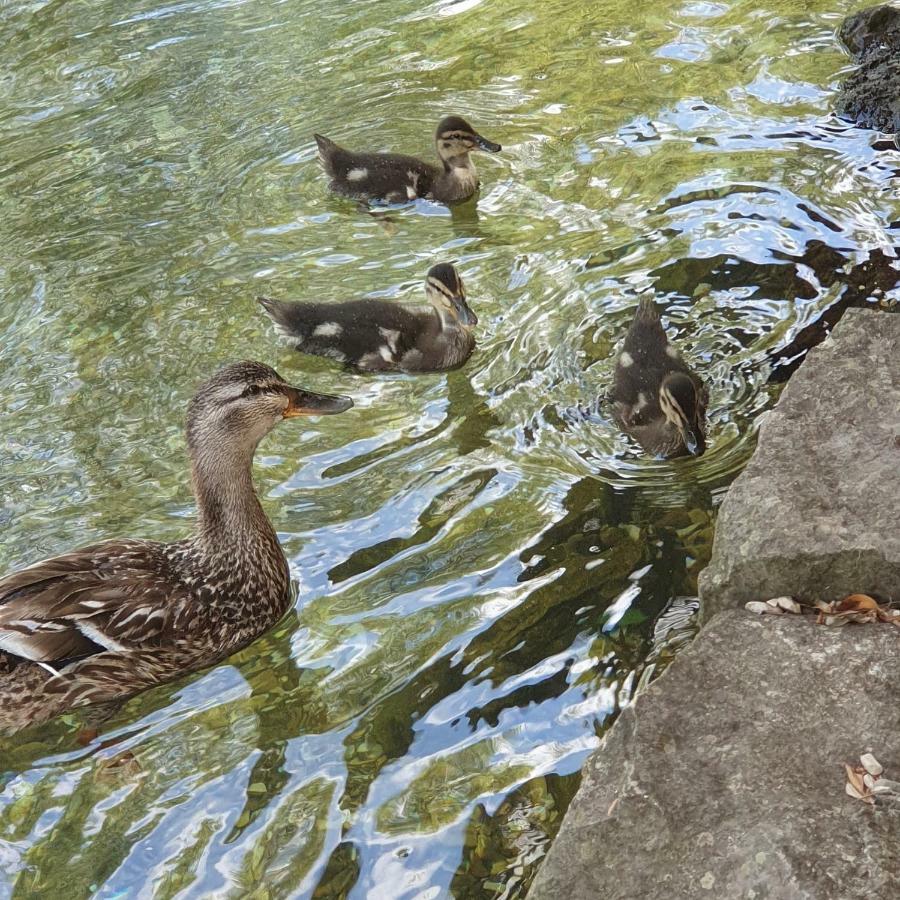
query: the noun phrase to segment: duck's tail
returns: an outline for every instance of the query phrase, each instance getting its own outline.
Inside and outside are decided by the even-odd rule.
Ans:
[[[273,321],[280,332],[284,335],[290,337],[303,337],[302,331],[297,331],[295,318],[292,314],[293,303],[286,301],[281,301],[261,296],[256,299]]]
[[[634,322],[646,324],[658,322],[660,317],[655,301],[655,296],[651,293],[647,293],[641,296],[635,315]]]
[[[323,166],[328,174],[333,176],[333,158],[341,149],[335,142],[319,134],[313,135],[319,150],[319,158]]]

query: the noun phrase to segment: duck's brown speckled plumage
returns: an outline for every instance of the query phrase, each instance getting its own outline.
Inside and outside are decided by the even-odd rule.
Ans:
[[[410,306],[380,299],[366,299],[337,303],[293,302],[259,297],[259,302],[298,351],[330,358],[365,371],[433,372],[455,368],[464,363],[472,353],[476,342],[472,330],[478,319],[468,306],[462,278],[452,264],[443,263],[430,268],[424,287],[431,305]]]
[[[448,116],[441,120],[435,134],[435,144],[441,165],[434,165],[410,156],[386,153],[353,152],[318,134],[314,135],[323,167],[331,179],[329,188],[335,193],[362,201],[375,200],[400,203],[424,197],[446,205],[461,202],[474,195],[478,187],[477,173],[469,155],[472,150],[498,152],[503,148],[478,134],[465,120],[457,116]]]
[[[45,720],[71,707],[120,699],[227,657],[273,625],[285,612],[290,602],[289,570],[276,535],[258,501],[251,479],[251,460],[259,439],[281,418],[299,414],[339,412],[350,405],[349,400],[307,393],[287,385],[273,370],[256,362],[229,365],[201,387],[191,404],[188,419],[188,436],[199,515],[197,533],[186,539],[169,544],[120,538],[75,550],[0,579],[0,733]]]
[[[705,415],[708,398],[706,389],[699,377],[687,366],[674,346],[670,345],[652,297],[646,295],[640,301],[617,361],[611,395],[614,417],[622,430],[636,440],[646,452],[662,457],[671,458],[690,454],[700,456],[705,450]],[[683,413],[680,428],[664,410],[664,405],[671,410],[674,403]],[[686,442],[685,433],[691,436]]]

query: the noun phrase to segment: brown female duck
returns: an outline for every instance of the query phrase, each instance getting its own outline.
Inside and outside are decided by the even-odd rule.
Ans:
[[[490,141],[479,134],[460,116],[447,116],[439,124],[434,138],[440,167],[414,157],[395,154],[348,151],[322,135],[314,135],[323,167],[331,179],[330,188],[335,193],[362,201],[375,200],[402,202],[423,198],[449,205],[463,201],[474,195],[478,187],[478,175],[469,154],[476,149],[496,154],[502,149],[501,145]]]
[[[220,660],[244,646],[279,620],[290,604],[289,571],[278,540],[253,488],[251,468],[257,444],[282,418],[338,413],[353,405],[349,398],[310,393],[287,384],[271,367],[248,360],[226,366],[201,386],[188,407],[187,438],[199,518],[194,535],[170,544],[131,539],[108,540],[55,557],[0,579],[0,733],[45,720],[71,707],[120,699]]]
[[[460,274],[452,264],[444,263],[432,267],[427,274],[425,292],[429,305],[408,306],[380,299],[364,299],[340,303],[296,302],[259,298],[260,303],[279,328],[294,344],[298,351],[331,358],[364,371],[434,372],[458,367],[468,359],[475,345],[473,329],[478,320],[467,304],[465,290]]]
[[[611,395],[614,417],[624,432],[634,438],[647,453],[667,458],[688,455],[701,456],[705,450],[705,415],[708,399],[706,389],[701,380],[684,362],[676,348],[669,344],[652,296],[645,296],[640,301],[617,361]]]

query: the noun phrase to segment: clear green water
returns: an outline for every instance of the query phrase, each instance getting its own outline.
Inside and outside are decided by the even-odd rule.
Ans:
[[[577,785],[577,770],[621,705],[691,633],[683,614],[656,621],[670,601],[687,610],[708,553],[715,505],[752,450],[758,416],[773,402],[764,361],[835,297],[800,256],[813,240],[855,259],[865,249],[889,244],[899,208],[889,166],[870,151],[868,134],[838,130],[826,111],[846,61],[832,37],[841,16],[861,5],[837,0],[678,3],[347,0],[227,2],[56,0],[0,4],[0,512],[2,572],[94,539],[123,534],[169,539],[183,535],[193,513],[180,426],[192,387],[225,359],[249,356],[272,362],[294,382],[353,395],[357,408],[343,416],[281,426],[261,447],[255,476],[300,584],[295,614],[229,663],[139,697],[99,725],[75,715],[0,744],[0,897],[522,897]],[[429,264],[457,259],[479,318],[480,347],[466,368],[448,375],[361,377],[279,347],[252,299],[257,293],[338,300],[365,294],[414,299]],[[609,384],[611,352],[627,326],[637,290],[655,284],[672,334],[711,385],[711,448],[700,461],[665,463],[640,458],[595,401]],[[319,130],[351,146],[427,153],[437,118],[462,112],[505,150],[480,162],[482,198],[452,212],[424,204],[395,212],[388,226],[327,195],[309,136]]]

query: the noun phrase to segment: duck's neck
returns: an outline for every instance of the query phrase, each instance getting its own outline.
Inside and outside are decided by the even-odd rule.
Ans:
[[[252,453],[218,446],[215,453],[196,452],[192,459],[192,481],[198,508],[198,536],[201,540],[214,541],[221,546],[232,545],[236,542],[244,543],[248,540],[277,543],[277,537],[259,502],[252,479]]]
[[[465,154],[447,159],[442,159],[443,169],[439,177],[438,189],[436,192],[444,202],[451,202],[455,200],[470,197],[478,187],[478,176],[474,163],[469,154]]]

